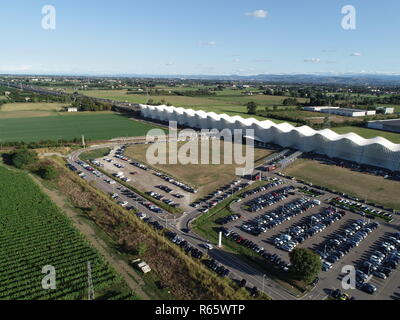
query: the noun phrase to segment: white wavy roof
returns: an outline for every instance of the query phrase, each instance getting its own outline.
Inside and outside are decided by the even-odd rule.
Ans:
[[[269,120],[260,121],[253,118],[244,118],[240,116],[230,116],[226,114],[217,114],[213,112],[207,112],[200,110],[186,109],[186,108],[161,105],[159,106],[139,105],[143,109],[148,109],[161,112],[181,114],[185,114],[191,117],[197,116],[201,118],[210,118],[217,122],[223,119],[227,122],[234,124],[236,122],[240,122],[243,126],[250,127],[257,126],[264,129],[268,129],[275,128],[284,133],[296,132],[301,135],[308,137],[319,135],[330,141],[337,141],[345,139],[359,146],[366,146],[376,144],[381,145],[394,152],[400,151],[400,144],[395,144],[388,140],[382,137],[377,137],[369,139],[365,139],[357,134],[352,132],[344,134],[338,134],[330,129],[326,129],[318,131],[308,126],[296,127],[288,123],[283,123],[277,124]]]

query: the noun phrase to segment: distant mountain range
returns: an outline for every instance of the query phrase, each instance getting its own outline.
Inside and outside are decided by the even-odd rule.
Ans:
[[[262,74],[258,75],[245,76],[235,75],[131,75],[137,77],[159,78],[182,79],[216,80],[245,81],[255,81],[277,83],[288,83],[293,84],[297,83],[314,84],[331,84],[354,85],[391,85],[396,86],[400,85],[400,75],[365,74],[354,74],[332,75],[307,74],[283,75]]]
[[[87,74],[77,75],[68,74],[52,75],[46,74],[48,75],[33,75],[35,76],[44,76],[53,77],[58,76],[63,77],[69,77],[116,78],[126,78],[177,79],[210,80],[233,81],[241,81],[246,82],[255,81],[275,83],[300,84],[326,84],[349,85],[358,85],[362,86],[369,85],[400,86],[400,75],[372,74],[264,74],[244,76],[238,75],[161,75],[139,74],[117,74],[113,75],[109,74],[101,74],[93,75]],[[32,75],[16,75],[17,77],[32,76]]]

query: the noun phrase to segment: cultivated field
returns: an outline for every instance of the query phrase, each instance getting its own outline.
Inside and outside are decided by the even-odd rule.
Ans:
[[[235,168],[243,168],[243,165],[229,164],[190,164],[186,165],[176,164],[157,164],[155,167],[168,174],[175,177],[181,181],[198,188],[199,190],[198,194],[196,194],[197,198],[201,197],[236,179]],[[143,163],[147,163],[146,154],[148,145],[136,145],[127,148],[125,154],[129,157]],[[263,159],[275,151],[255,148],[254,151],[254,158],[257,165],[262,163]],[[221,163],[223,163],[224,150],[222,142],[220,148],[221,152],[220,155]],[[160,152],[158,156],[167,155],[169,148],[167,147],[164,152]],[[212,153],[210,144],[210,160]],[[195,159],[191,154],[190,159]],[[180,143],[179,146],[181,146],[185,143]]]
[[[284,173],[302,180],[318,185],[327,187],[331,189],[349,194],[359,198],[399,210],[400,210],[400,182],[397,181],[387,180],[382,177],[372,175],[349,170],[349,169],[331,165],[326,165],[313,160],[303,159],[299,159],[285,170]]]
[[[38,117],[53,116],[58,114],[58,112],[67,104],[57,103],[8,103],[0,106],[0,119],[19,118]]]
[[[48,140],[56,140],[63,139],[65,140],[80,139],[83,134],[86,139],[95,140],[101,140],[119,137],[123,137],[142,136],[147,134],[148,130],[154,128],[153,126],[129,119],[121,115],[112,113],[74,113],[69,115],[29,118],[0,119],[0,142],[15,142],[19,141],[30,142],[34,142]]]
[[[0,299],[20,300],[55,299],[84,299],[87,291],[87,262],[91,261],[93,281],[95,289],[103,291],[109,287],[119,283],[121,290],[125,286],[115,272],[107,266],[100,255],[96,252],[72,226],[68,219],[64,215],[26,174],[13,172],[0,166],[0,222],[1,227],[0,240]],[[42,267],[52,265],[56,271],[56,290],[43,290],[42,285],[42,279],[46,276],[42,272]],[[115,291],[111,296],[121,294]]]

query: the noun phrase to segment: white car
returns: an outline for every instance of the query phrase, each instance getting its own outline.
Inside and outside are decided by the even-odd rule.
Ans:
[[[204,245],[203,243],[203,247],[208,250],[213,250],[213,246],[211,244],[205,243]]]
[[[117,203],[123,207],[126,207],[128,204],[128,202],[126,201],[121,201]]]
[[[333,266],[331,263],[324,261],[322,265],[322,269],[325,271],[326,271],[330,270]]]

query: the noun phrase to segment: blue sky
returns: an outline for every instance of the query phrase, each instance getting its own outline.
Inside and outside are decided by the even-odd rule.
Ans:
[[[99,0],[34,0],[2,1],[0,26],[2,31],[2,48],[0,52],[0,73],[87,74],[205,74],[215,75],[228,74],[334,73],[389,73],[400,74],[399,50],[400,46],[400,1],[396,0],[305,0],[245,1],[209,0],[154,0],[150,1],[120,0],[107,1]],[[357,30],[344,30],[341,26],[342,15],[341,10],[344,5],[352,5],[357,9]],[[55,30],[44,30],[41,25],[42,15],[41,10],[44,5],[54,5],[57,14]]]

